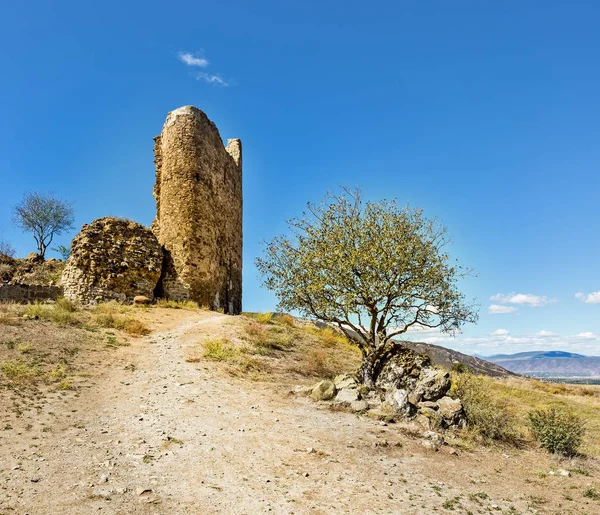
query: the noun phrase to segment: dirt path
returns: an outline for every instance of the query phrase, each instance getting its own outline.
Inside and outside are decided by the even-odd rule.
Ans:
[[[461,495],[454,507],[457,513],[473,512],[534,513],[535,508],[526,496],[509,491],[520,486],[516,471],[528,466],[527,455],[490,464],[485,455],[459,456],[425,451],[416,440],[400,433],[397,427],[316,406],[303,398],[296,398],[270,384],[232,379],[211,362],[185,363],[186,348],[193,346],[206,334],[217,334],[230,318],[212,313],[191,313],[173,327],[118,350],[120,361],[90,383],[86,392],[65,402],[57,397],[35,414],[35,428],[25,431],[28,415],[19,419],[10,436],[3,438],[0,466],[0,514],[85,514],[98,512],[127,514],[292,513],[419,513],[444,512],[442,505]],[[479,499],[468,495],[481,492]]]

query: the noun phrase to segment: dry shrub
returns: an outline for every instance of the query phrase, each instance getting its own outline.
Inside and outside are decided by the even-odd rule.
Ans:
[[[0,325],[13,326],[17,326],[21,325],[21,321],[19,320],[9,313],[0,312]]]
[[[318,337],[324,347],[331,347],[339,345],[348,345],[349,342],[345,335],[329,327],[321,328],[314,326],[307,326],[306,331]]]
[[[17,384],[24,384],[33,381],[36,377],[40,376],[42,372],[39,365],[21,360],[20,358],[16,360],[6,361],[0,363],[0,371],[10,382]]]
[[[267,339],[267,332],[266,328],[262,325],[256,322],[251,322],[246,324],[244,329],[247,337],[253,342]]]
[[[213,361],[226,362],[234,361],[239,355],[239,351],[231,345],[231,344],[226,338],[207,338],[203,343],[204,357]]]
[[[55,302],[56,307],[64,311],[73,313],[78,311],[79,310],[77,305],[71,301],[65,298],[58,298]]]
[[[273,314],[272,312],[269,312],[265,313],[245,313],[243,314],[255,320],[259,323],[264,324],[272,323],[273,319]]]
[[[331,377],[336,373],[331,364],[329,355],[325,350],[319,349],[314,349],[309,352],[303,367],[296,371],[305,375],[320,377]]]
[[[179,301],[168,299],[157,299],[156,306],[161,308],[178,309],[195,310],[200,309],[199,305],[196,302],[187,300],[185,301]]]
[[[132,336],[141,336],[149,334],[150,332],[149,328],[141,321],[135,318],[120,316],[110,312],[102,312],[94,316],[94,321],[97,326],[104,328],[109,328],[122,331]]]
[[[96,305],[91,308],[91,313],[102,314],[117,314],[124,313],[132,309],[123,305],[118,302],[113,300],[114,301],[104,302]]]
[[[555,453],[567,456],[573,456],[577,454],[578,450],[581,445],[583,436],[585,432],[585,426],[583,420],[578,416],[572,412],[557,408],[551,408],[549,409],[541,409],[530,412],[528,416],[530,427],[536,439],[544,449],[551,453]]]
[[[463,373],[454,377],[452,386],[451,395],[461,399],[470,428],[486,439],[495,440],[514,444],[519,440],[518,435],[516,419],[509,406],[505,400],[495,396],[488,387],[484,378],[467,373]]]
[[[78,313],[73,305],[69,301],[63,300],[54,304],[43,304],[38,302],[21,307],[17,311],[20,316],[28,316],[32,318],[38,318],[45,321],[61,325],[79,326],[83,324],[85,317],[82,313]]]
[[[281,323],[290,327],[294,327],[295,325],[295,321],[294,317],[288,314],[282,314],[278,316],[276,320]]]
[[[13,246],[8,242],[4,240],[0,240],[0,263],[6,263],[12,261],[15,255],[15,250]]]

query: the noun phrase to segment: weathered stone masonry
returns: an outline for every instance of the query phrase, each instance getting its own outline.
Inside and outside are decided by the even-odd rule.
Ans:
[[[155,138],[156,183],[154,189],[157,211],[151,230],[131,221],[105,217],[83,226],[81,233],[73,240],[72,251],[63,275],[66,297],[88,305],[112,299],[130,303],[136,295],[181,300],[193,300],[204,306],[231,314],[240,314],[242,306],[242,160],[240,139],[231,139],[225,148],[216,127],[203,112],[192,106],[184,106],[169,113],[160,136]]]
[[[154,191],[157,207],[157,215],[152,228],[165,252],[162,278],[156,291],[157,295],[176,300],[191,299],[215,309],[223,309],[225,313],[236,314],[241,313],[242,283],[242,160],[240,139],[231,139],[225,149],[217,128],[202,111],[192,106],[184,106],[169,113],[160,136],[155,138],[156,183]]]
[[[93,304],[113,300],[121,302],[132,302],[135,296],[142,295],[151,298],[160,276],[163,259],[162,249],[152,231],[138,223],[132,221],[110,217],[105,217],[83,226],[81,231],[74,239],[71,246],[71,253],[62,276],[65,298],[85,304]]]
[[[63,295],[63,288],[60,286],[53,286],[15,283],[2,283],[0,286],[0,300],[11,302],[30,302],[50,300],[55,300]]]

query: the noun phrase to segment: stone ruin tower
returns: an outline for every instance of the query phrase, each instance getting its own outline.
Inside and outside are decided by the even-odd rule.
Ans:
[[[156,297],[178,300],[193,300],[214,310],[222,309],[225,313],[240,314],[242,307],[242,157],[241,140],[231,138],[225,148],[216,125],[200,110],[192,106],[183,106],[169,113],[160,135],[155,138],[156,185],[153,190],[158,212],[151,228],[165,252],[160,282],[154,292]]]

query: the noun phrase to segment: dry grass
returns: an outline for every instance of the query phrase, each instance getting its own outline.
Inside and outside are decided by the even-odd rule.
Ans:
[[[195,310],[202,309],[209,309],[206,307],[200,307],[196,302],[192,301],[179,301],[163,299],[158,299],[155,305],[160,308],[177,309]]]
[[[111,303],[86,310],[64,299],[60,299],[53,303],[36,303],[27,305],[0,303],[0,392],[4,389],[18,394],[12,398],[0,396],[0,411],[22,398],[31,398],[41,395],[47,388],[64,391],[76,389],[77,384],[75,379],[78,375],[98,369],[98,353],[129,344],[126,335],[140,335],[149,333],[147,326],[133,315],[140,312],[137,308]],[[102,330],[100,326],[108,327],[122,332]]]
[[[342,372],[354,372],[360,364],[360,352],[343,337],[330,329],[323,329],[299,324],[289,315],[251,314],[234,319],[228,329],[225,339],[210,339],[203,344],[203,353],[192,351],[186,361],[194,363],[206,359],[222,362],[229,373],[248,377],[254,380],[272,381],[285,384],[309,383],[323,377],[332,377]]]
[[[221,362],[234,362],[240,354],[240,351],[225,338],[207,338],[203,343],[203,356],[209,360]]]
[[[109,313],[99,313],[93,316],[93,323],[99,327],[119,330],[124,332],[131,336],[141,336],[149,334],[150,330],[145,323],[138,319],[124,316],[108,312]]]
[[[252,319],[261,324],[268,324],[272,322],[273,322],[274,316],[272,312],[268,312],[266,313],[243,313],[243,315],[247,317]]]
[[[553,384],[525,378],[517,378],[495,379],[487,377],[477,377],[479,383],[496,405],[502,406],[510,414],[516,433],[529,442],[533,442],[528,418],[530,413],[536,410],[554,408],[570,411],[586,422],[586,434],[583,439],[581,450],[584,454],[600,457],[600,387]]]
[[[77,308],[71,303],[64,299],[60,299],[55,303],[50,304],[42,303],[35,303],[16,307],[15,312],[17,316],[38,319],[60,325],[67,326],[80,326],[84,325],[87,319],[87,314]]]

